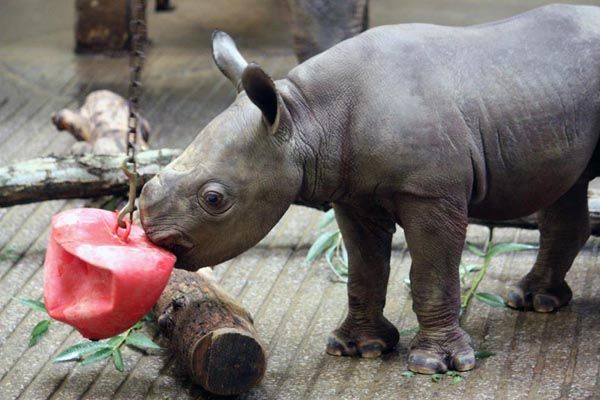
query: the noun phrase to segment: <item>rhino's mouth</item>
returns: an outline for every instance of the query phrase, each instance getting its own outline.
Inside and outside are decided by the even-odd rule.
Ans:
[[[194,245],[192,241],[188,239],[186,235],[176,230],[161,230],[157,231],[151,231],[147,232],[148,236],[153,243],[168,250],[177,256],[177,258],[183,257],[189,253],[194,249]]]
[[[193,246],[189,247],[189,246],[188,246],[175,243],[168,245],[164,246],[165,248],[177,256],[180,257],[186,256],[187,254],[193,250]]]

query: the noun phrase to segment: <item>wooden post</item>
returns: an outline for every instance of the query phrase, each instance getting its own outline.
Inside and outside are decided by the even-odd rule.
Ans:
[[[175,269],[166,288],[154,309],[158,317],[158,324],[161,331],[169,340],[169,345],[179,363],[195,382],[211,393],[222,395],[233,395],[243,393],[260,382],[264,375],[266,367],[266,353],[259,339],[250,314],[231,297],[220,288],[214,279],[210,268],[203,268],[196,272]]]
[[[110,53],[129,50],[131,41],[130,22],[134,0],[76,0],[76,17],[75,32],[76,46],[75,51],[78,53]]]

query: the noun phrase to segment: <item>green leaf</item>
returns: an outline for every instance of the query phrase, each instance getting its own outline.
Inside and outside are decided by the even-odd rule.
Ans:
[[[348,267],[341,262],[342,261],[334,257],[336,247],[331,247],[326,253],[326,260],[330,268],[336,275],[340,280],[346,282],[348,273]]]
[[[130,328],[133,330],[139,330],[143,328],[144,324],[144,320],[141,320],[137,322]]]
[[[50,320],[43,320],[36,324],[31,333],[31,334],[29,342],[29,347],[35,346],[41,339],[43,335],[47,333],[49,326],[51,322]]]
[[[113,363],[115,367],[118,371],[123,372],[124,370],[124,365],[121,350],[117,349],[112,351],[112,355]]]
[[[400,336],[407,336],[415,334],[419,331],[419,327],[417,326],[413,326],[415,327],[408,328],[401,331],[399,333]]]
[[[457,384],[463,381],[463,376],[459,374],[452,376],[452,384]]]
[[[21,252],[8,248],[6,248],[0,252],[0,262],[7,261],[11,262],[15,262],[19,260],[21,257]]]
[[[415,376],[415,373],[409,370],[402,372],[401,376],[405,377],[406,378],[411,378]]]
[[[331,269],[335,271],[337,273],[336,269],[333,263],[333,257],[335,253],[335,247],[330,247],[326,252],[325,257],[326,261],[329,265]]]
[[[156,321],[156,316],[154,312],[153,311],[149,311],[143,318],[142,321],[147,322],[152,322]]]
[[[504,300],[501,296],[491,293],[479,292],[475,294],[475,298],[476,298],[480,301],[493,307],[495,307],[502,308],[506,306]]]
[[[112,356],[113,350],[112,348],[103,348],[99,350],[90,355],[83,360],[81,364],[83,366],[99,362]]]
[[[127,344],[135,347],[142,350],[155,349],[163,349],[155,343],[148,337],[140,333],[134,332],[127,337],[126,342]]]
[[[522,251],[535,250],[539,248],[534,245],[525,244],[517,243],[502,243],[493,245],[488,253],[488,256],[492,257],[499,254]]]
[[[497,353],[485,350],[479,350],[481,351],[476,351],[475,354],[476,359],[485,359],[489,357],[495,356],[496,354]]]
[[[470,242],[467,241],[466,244],[467,249],[473,254],[480,257],[484,258],[486,254],[479,248],[474,244]]]
[[[335,218],[335,214],[334,209],[331,209],[324,213],[325,214],[320,218],[319,228],[322,229],[329,225]]]
[[[348,253],[345,245],[343,240],[342,240],[340,245],[341,247],[341,259],[344,264],[347,268],[348,264]]]
[[[336,242],[340,234],[339,230],[325,233],[318,237],[309,250],[306,259],[307,261],[312,262],[322,255],[326,250],[335,245]]]
[[[125,340],[125,336],[123,335],[118,335],[111,338],[106,342],[107,346],[112,348],[114,349],[119,347]]]
[[[434,373],[436,374],[431,375],[431,380],[435,383],[436,383],[440,382],[443,378],[443,374],[438,373]]]
[[[47,313],[47,310],[44,303],[42,301],[31,299],[19,298],[15,298],[18,302],[34,310],[42,312]]]
[[[481,270],[483,266],[474,264],[470,264],[464,266],[467,273],[477,272]]]
[[[90,354],[100,349],[107,348],[111,347],[106,342],[94,341],[86,341],[74,345],[64,350],[56,356],[53,360],[54,363],[62,362],[73,361],[81,359]]]

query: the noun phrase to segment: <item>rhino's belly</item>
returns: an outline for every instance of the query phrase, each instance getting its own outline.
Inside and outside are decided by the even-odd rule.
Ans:
[[[582,176],[589,164],[595,149],[600,131],[588,131],[586,136],[576,139],[562,140],[550,135],[545,142],[533,147],[526,147],[527,140],[523,139],[519,147],[504,149],[496,147],[486,155],[486,194],[482,201],[470,206],[469,213],[472,217],[491,219],[508,219],[522,217],[533,213],[552,204],[570,189]]]

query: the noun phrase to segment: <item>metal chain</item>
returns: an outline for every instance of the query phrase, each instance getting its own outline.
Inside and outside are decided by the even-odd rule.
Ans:
[[[144,63],[144,49],[146,38],[146,25],[144,16],[145,12],[145,0],[134,0],[133,12],[130,24],[131,39],[130,68],[131,73],[128,96],[129,106],[129,119],[127,139],[127,153],[135,168],[135,146],[137,139],[138,120],[137,116],[141,91],[141,75]]]
[[[128,204],[119,212],[117,223],[121,228],[125,228],[126,225],[122,218],[128,213],[130,221],[133,221],[133,213],[135,209],[135,199],[137,192],[137,183],[138,177],[135,156],[138,128],[139,123],[138,118],[139,103],[141,92],[141,75],[144,64],[144,50],[146,39],[146,29],[145,14],[146,4],[145,0],[133,0],[132,13],[132,17],[130,21],[131,47],[129,62],[130,66],[130,78],[128,94],[128,106],[129,110],[128,123],[128,131],[126,137],[126,153],[127,157],[124,162],[122,168],[129,180]],[[128,169],[127,164],[132,164],[132,170]]]

